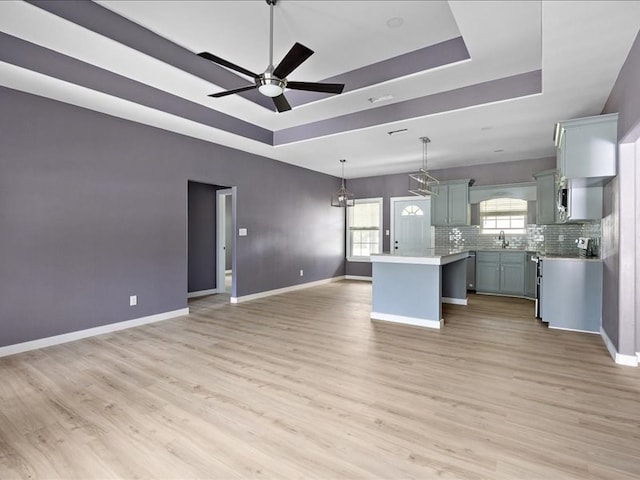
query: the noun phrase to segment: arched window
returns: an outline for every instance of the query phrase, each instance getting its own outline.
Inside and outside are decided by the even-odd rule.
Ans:
[[[401,214],[403,216],[423,216],[424,214],[423,210],[418,206],[416,205],[407,205],[403,210]]]
[[[485,234],[498,235],[502,230],[506,234],[526,234],[527,206],[527,201],[513,198],[497,198],[483,201],[479,203],[481,233]]]

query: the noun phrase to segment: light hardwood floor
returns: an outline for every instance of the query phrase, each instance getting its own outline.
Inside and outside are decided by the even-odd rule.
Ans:
[[[225,303],[229,297],[213,296],[191,301],[189,316],[0,359],[0,478],[152,479],[301,478],[330,479],[362,478],[535,479],[640,479],[640,369],[614,365],[599,336],[550,330],[533,318],[533,302],[471,295],[469,306],[445,306],[446,325],[441,331],[369,321],[371,284],[345,281],[236,305]]]

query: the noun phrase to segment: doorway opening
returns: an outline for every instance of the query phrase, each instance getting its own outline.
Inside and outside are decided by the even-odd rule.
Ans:
[[[225,186],[207,184],[188,180],[187,245],[187,298],[193,298],[222,293],[232,293],[235,285],[234,281],[233,268],[235,261],[234,249],[235,243],[233,232],[234,226],[234,205],[235,187],[230,188]]]

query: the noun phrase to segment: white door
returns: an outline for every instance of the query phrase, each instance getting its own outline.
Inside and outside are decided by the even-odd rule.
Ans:
[[[234,188],[217,190],[217,266],[216,285],[218,293],[230,293],[232,289],[233,270],[228,259],[233,258],[233,247],[232,238],[227,238],[233,235],[233,217],[229,213],[228,207],[232,204]]]
[[[422,197],[404,198],[391,199],[392,205],[391,232],[391,247],[392,253],[407,255],[416,255],[421,253],[427,248],[432,248],[431,221],[431,199]]]

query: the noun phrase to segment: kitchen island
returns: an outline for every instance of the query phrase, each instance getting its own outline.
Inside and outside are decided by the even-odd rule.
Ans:
[[[466,285],[466,260],[469,254],[468,250],[456,250],[436,248],[432,248],[409,254],[379,254],[371,256],[372,268],[372,304],[371,319],[435,328],[441,328],[444,323],[442,315],[442,303],[467,304]]]

